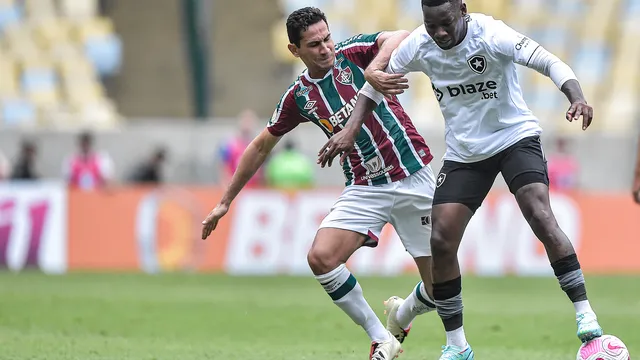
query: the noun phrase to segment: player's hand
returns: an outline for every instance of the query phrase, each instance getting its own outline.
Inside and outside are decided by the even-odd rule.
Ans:
[[[218,222],[228,211],[229,209],[228,205],[218,204],[208,215],[202,223],[203,227],[202,232],[202,239],[205,240],[210,235],[212,231],[216,229]]]
[[[570,122],[579,120],[581,115],[583,119],[582,130],[586,130],[590,125],[592,121],[593,117],[593,108],[589,105],[583,100],[572,103],[569,109],[566,114],[566,119]]]
[[[327,165],[331,167],[334,157],[341,153],[340,164],[342,165],[354,148],[357,135],[357,132],[349,129],[344,129],[331,137],[319,151],[317,163],[323,168]]]
[[[640,189],[633,191],[633,198],[636,203],[640,205]]]
[[[376,90],[381,93],[388,96],[398,95],[404,93],[404,90],[408,89],[408,79],[402,74],[389,74],[381,70],[365,71],[365,78],[370,85]]]

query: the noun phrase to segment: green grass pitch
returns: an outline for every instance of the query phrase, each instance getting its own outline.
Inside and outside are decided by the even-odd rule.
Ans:
[[[231,277],[219,275],[189,275],[75,274],[60,276],[47,276],[35,273],[15,274],[0,272],[0,359],[67,360],[193,360],[197,359],[280,360],[367,359],[370,343],[363,331],[335,306],[314,279],[309,277]],[[537,360],[574,359],[578,346],[573,309],[554,278],[482,278],[466,277],[463,281],[466,333],[478,359],[503,360]],[[617,335],[628,345],[633,359],[640,352],[640,277],[587,277],[587,284],[591,302],[606,333]],[[437,359],[444,340],[442,325],[435,312],[418,317],[399,360]],[[404,276],[393,278],[359,278],[367,299],[383,320],[383,300],[392,295],[405,296],[416,283],[417,277]]]

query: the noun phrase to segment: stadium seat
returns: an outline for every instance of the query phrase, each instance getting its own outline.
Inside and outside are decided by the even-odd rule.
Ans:
[[[37,111],[35,106],[27,99],[19,97],[4,97],[0,99],[0,107],[1,117],[3,120],[3,125],[8,126],[26,126],[35,124],[37,120]]]
[[[59,0],[60,8],[60,14],[64,17],[75,20],[84,20],[93,18],[98,15],[98,0],[84,0],[80,1],[76,0]]]
[[[37,105],[41,105],[54,103],[59,100],[58,86],[59,80],[53,64],[41,59],[32,59],[22,63],[21,80],[21,87],[24,94]]]
[[[25,10],[27,15],[30,19],[35,20],[54,18],[57,16],[56,6],[54,0],[23,0]]]
[[[19,8],[13,0],[2,0],[0,3],[0,34],[3,32],[4,28],[12,24],[16,24],[21,20],[22,16]]]
[[[34,40],[44,49],[51,49],[56,43],[65,42],[69,40],[70,25],[68,22],[55,18],[47,18],[39,21],[34,21],[32,27]]]
[[[19,90],[17,72],[15,60],[9,57],[2,56],[0,52],[0,74],[3,74],[0,77],[0,98],[8,96],[14,96],[18,94]]]

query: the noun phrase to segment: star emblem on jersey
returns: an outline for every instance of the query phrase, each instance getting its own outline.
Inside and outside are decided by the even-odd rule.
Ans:
[[[484,56],[480,55],[476,55],[469,58],[467,62],[472,71],[476,72],[478,74],[483,74],[485,71],[487,67],[486,59]]]
[[[440,187],[445,181],[446,177],[446,174],[444,173],[440,173],[437,178],[436,181],[436,187]]]

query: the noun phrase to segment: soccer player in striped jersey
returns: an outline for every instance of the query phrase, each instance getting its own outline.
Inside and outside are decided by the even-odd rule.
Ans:
[[[336,305],[367,333],[371,340],[370,359],[379,360],[394,359],[401,351],[401,343],[409,331],[412,320],[418,315],[435,309],[431,293],[431,257],[430,244],[432,195],[435,189],[435,177],[429,164],[432,159],[429,149],[394,95],[383,101],[366,120],[354,148],[343,164],[346,187],[320,226],[308,255],[308,263],[316,278]],[[203,239],[207,238],[243,187],[262,164],[279,139],[302,123],[314,123],[329,138],[345,126],[354,108],[360,88],[365,84],[364,70],[377,54],[390,54],[409,33],[403,31],[358,35],[336,45],[332,39],[325,15],[317,8],[306,7],[293,12],[287,19],[287,30],[290,43],[288,47],[292,54],[302,60],[307,68],[285,92],[265,130],[253,140],[241,158],[239,166],[222,198],[203,223]],[[383,325],[365,299],[360,285],[345,265],[349,257],[362,246],[375,247],[383,227],[388,223],[393,225],[407,251],[415,260],[422,279],[405,300],[395,296],[386,301],[387,327]]]

